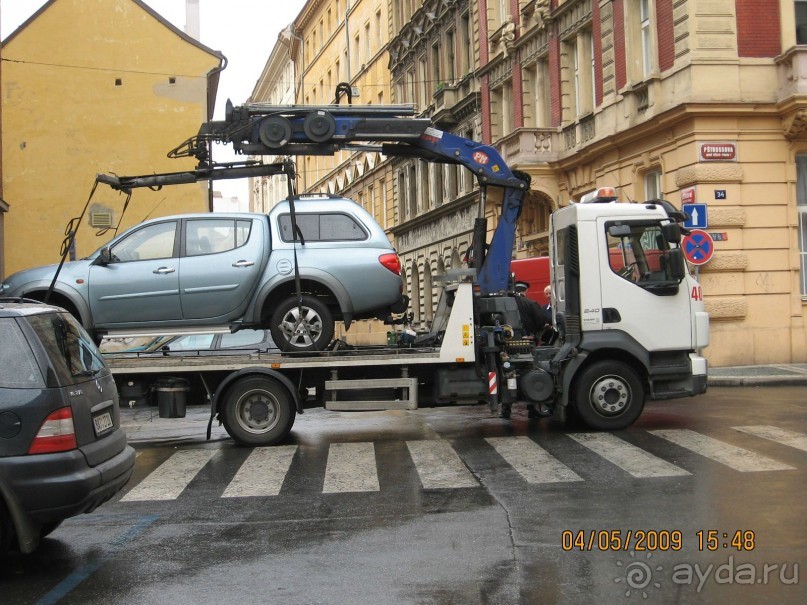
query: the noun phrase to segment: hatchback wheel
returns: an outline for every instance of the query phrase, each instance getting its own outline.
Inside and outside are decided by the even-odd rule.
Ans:
[[[281,303],[272,314],[270,321],[270,329],[276,345],[283,351],[289,352],[320,351],[324,350],[332,340],[334,332],[334,322],[332,314],[325,304],[315,297],[304,294],[301,304],[295,296],[290,296]]]

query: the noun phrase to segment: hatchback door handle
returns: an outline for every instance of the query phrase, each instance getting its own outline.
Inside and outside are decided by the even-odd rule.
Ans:
[[[255,263],[251,261],[244,260],[240,260],[232,264],[233,267],[249,267],[254,265]]]
[[[175,268],[161,267],[153,271],[154,274],[158,274],[162,275],[171,273],[175,272]]]

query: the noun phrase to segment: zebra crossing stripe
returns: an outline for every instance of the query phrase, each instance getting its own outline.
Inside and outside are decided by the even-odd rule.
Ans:
[[[736,426],[730,427],[738,431],[780,443],[789,447],[793,447],[807,453],[807,435],[774,426],[760,425],[762,426]]]
[[[784,470],[792,470],[793,467],[777,461],[687,429],[676,429],[674,430],[660,430],[650,431],[650,433],[669,441],[689,450],[723,464],[735,470],[742,472],[750,472]]]
[[[568,435],[579,443],[635,477],[640,478],[665,477],[691,475],[688,471],[655,456],[611,434],[605,433],[577,433]]]
[[[528,483],[535,484],[577,481],[582,481],[582,478],[547,452],[527,436],[486,438],[487,442],[494,447],[498,454],[516,470]]]
[[[330,445],[323,490],[324,493],[365,492],[380,491],[376,463],[374,443],[369,442],[361,443],[335,443]]]
[[[457,488],[478,487],[479,483],[473,476],[455,451],[447,441],[439,440],[421,440],[419,441],[407,441],[407,446],[418,473],[424,489],[434,489]]]
[[[182,450],[175,453],[156,469],[143,481],[125,495],[120,501],[136,501],[169,500],[176,499],[199,472],[217,452],[217,450],[207,449],[197,449],[193,450]]]
[[[807,435],[797,432],[766,425],[758,426],[745,426],[731,427],[735,430],[773,441],[784,445],[804,451],[807,451]]]
[[[223,498],[257,496],[275,496],[279,494],[285,478],[297,449],[296,445],[286,445],[273,447],[255,448],[239,469],[235,476],[222,494]]]

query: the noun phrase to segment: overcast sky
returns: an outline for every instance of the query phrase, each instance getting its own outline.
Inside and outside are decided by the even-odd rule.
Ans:
[[[222,52],[228,58],[228,66],[221,75],[215,111],[217,119],[222,119],[225,102],[228,97],[237,105],[242,103],[249,97],[281,30],[293,21],[305,4],[305,0],[199,0],[201,25],[200,41],[208,47]],[[0,36],[4,39],[48,0],[0,0]],[[149,6],[181,30],[186,29],[185,0],[142,0]],[[244,178],[234,181],[219,181],[215,186],[225,197],[238,196],[245,202],[248,198],[248,184]],[[222,161],[226,160],[220,150],[217,157]]]

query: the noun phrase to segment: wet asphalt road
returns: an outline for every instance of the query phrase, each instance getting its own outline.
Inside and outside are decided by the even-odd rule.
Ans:
[[[650,404],[632,428],[596,438],[543,421],[529,421],[519,408],[510,422],[488,417],[486,406],[356,414],[310,410],[298,418],[287,447],[253,450],[236,447],[217,426],[211,442],[204,441],[205,418],[202,409],[183,420],[150,419],[150,410],[125,411],[127,431],[138,453],[135,475],[120,496],[91,514],[66,521],[33,555],[0,558],[0,604],[9,605],[44,603],[87,604],[218,603],[527,604],[538,603],[807,603],[807,464],[807,414],[802,387],[767,388],[714,388],[700,398]]]

